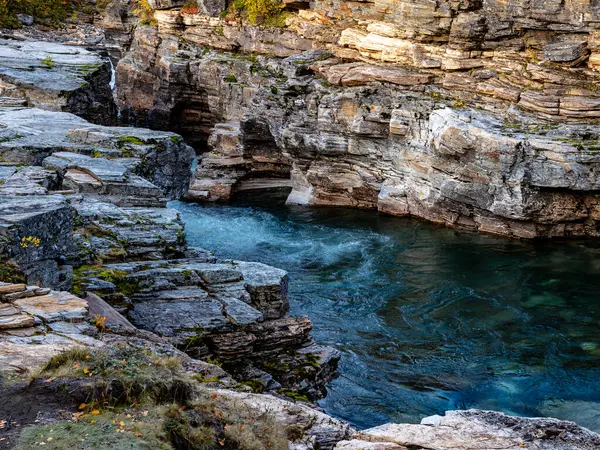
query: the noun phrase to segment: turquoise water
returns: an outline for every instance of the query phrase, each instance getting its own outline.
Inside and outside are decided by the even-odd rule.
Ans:
[[[527,243],[443,228],[415,220],[380,216],[375,213],[340,209],[266,208],[247,206],[202,206],[173,202],[186,223],[190,244],[213,250],[217,256],[262,262],[289,270],[292,314],[309,315],[314,325],[314,337],[318,342],[331,345],[342,351],[341,376],[330,384],[327,397],[319,403],[327,412],[363,428],[389,422],[417,422],[423,417],[452,409],[481,408],[528,416],[546,415],[572,420],[600,432],[600,243],[557,242]]]

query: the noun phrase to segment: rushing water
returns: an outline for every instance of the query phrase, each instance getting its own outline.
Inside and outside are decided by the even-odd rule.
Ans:
[[[316,341],[334,346],[342,351],[341,376],[330,384],[328,396],[320,403],[327,412],[365,428],[387,422],[417,422],[424,416],[451,409],[482,408],[529,416],[547,415],[572,420],[600,432],[600,244],[567,242],[528,243],[442,228],[415,220],[379,216],[375,213],[339,209],[265,208],[246,206],[199,206],[175,202],[171,204],[182,212],[191,245],[204,247],[223,257],[264,262],[290,271],[291,313],[310,316]]]

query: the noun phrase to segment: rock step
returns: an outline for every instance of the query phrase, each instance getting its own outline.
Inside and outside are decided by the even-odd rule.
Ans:
[[[12,97],[0,97],[0,108],[13,108],[22,107],[26,106],[27,102],[26,100],[22,98]]]

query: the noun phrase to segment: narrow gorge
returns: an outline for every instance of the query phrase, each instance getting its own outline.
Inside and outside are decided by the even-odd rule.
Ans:
[[[84,0],[76,1],[0,0],[0,448],[297,449],[600,449],[600,322],[597,239],[600,234],[600,5],[593,0],[314,0]]]

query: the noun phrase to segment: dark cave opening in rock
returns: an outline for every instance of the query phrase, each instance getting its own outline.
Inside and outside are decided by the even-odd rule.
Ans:
[[[191,146],[195,149],[197,156],[209,151],[207,143],[211,130],[217,121],[207,104],[206,93],[200,93],[194,98],[180,101],[172,108],[169,120],[169,130],[181,135],[186,141]]]

